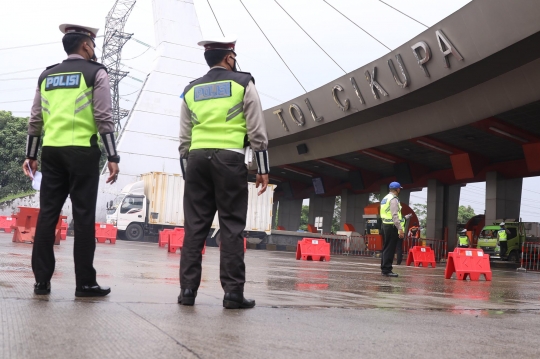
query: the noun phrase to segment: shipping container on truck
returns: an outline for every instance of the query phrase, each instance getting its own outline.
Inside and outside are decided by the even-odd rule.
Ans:
[[[156,236],[162,229],[184,227],[183,198],[185,182],[180,174],[172,174],[160,172],[151,172],[140,176],[141,180],[126,186],[113,202],[107,204],[107,222],[115,225],[119,231],[124,231],[127,240],[141,240],[146,236]],[[248,207],[245,234],[252,237],[263,237],[271,231],[274,185],[269,184],[266,192],[260,196],[257,195],[258,191],[255,187],[255,183],[248,183]],[[216,213],[212,225],[212,236],[219,232],[219,221]]]

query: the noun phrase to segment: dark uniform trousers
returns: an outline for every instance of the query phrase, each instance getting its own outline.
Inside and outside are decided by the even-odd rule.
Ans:
[[[87,147],[72,146],[68,147],[55,147],[43,146],[41,158],[42,180],[40,192],[40,212],[38,218],[32,253],[32,268],[37,282],[47,282],[51,280],[55,267],[54,245],[55,235],[55,230],[61,210],[68,195],[71,199],[74,224],[74,257],[76,280],[76,286],[91,285],[96,285],[96,272],[93,266],[93,262],[95,247],[95,215],[99,178],[99,161],[101,153],[97,146]]]
[[[248,198],[247,175],[247,169],[244,162],[244,155],[233,151],[213,149],[199,149],[190,151],[185,177],[184,209],[185,223],[185,237],[180,259],[180,284],[182,289],[190,289],[197,290],[201,280],[201,265],[203,248],[217,209],[219,221],[221,242],[220,247],[220,278],[222,286],[225,292],[243,292],[245,280],[245,269],[243,243],[243,232],[245,228]]]
[[[500,258],[502,259],[506,259],[507,249],[507,241],[499,241],[500,251]]]
[[[381,264],[381,273],[388,273],[392,272],[393,267],[392,265],[397,245],[399,241],[399,236],[398,231],[394,224],[383,224],[383,250]]]

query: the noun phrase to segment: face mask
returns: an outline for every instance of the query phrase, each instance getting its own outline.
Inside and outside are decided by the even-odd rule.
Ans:
[[[235,59],[233,57],[234,63],[234,64],[232,68],[233,73],[234,72],[237,72],[238,71],[237,68],[237,63]]]

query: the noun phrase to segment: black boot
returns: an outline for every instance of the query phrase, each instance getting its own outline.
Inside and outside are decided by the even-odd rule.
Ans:
[[[93,285],[89,285],[81,286],[76,287],[75,296],[78,297],[100,297],[108,295],[111,291],[110,287],[102,286],[100,286],[97,284]]]
[[[37,295],[43,295],[50,294],[51,289],[51,285],[50,282],[39,282],[34,284],[34,293]]]
[[[195,299],[197,295],[197,291],[196,290],[188,289],[181,289],[181,293],[178,297],[178,303],[187,306],[193,306],[195,302]]]
[[[223,301],[223,306],[227,309],[242,309],[253,308],[255,305],[255,300],[250,299],[246,299],[241,292],[232,292],[228,293],[225,293]]]

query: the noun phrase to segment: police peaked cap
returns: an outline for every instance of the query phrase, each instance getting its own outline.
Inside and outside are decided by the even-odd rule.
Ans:
[[[216,50],[226,50],[234,52],[236,55],[235,51],[236,37],[213,37],[215,38],[210,38],[198,42],[198,45],[204,47],[205,51]]]
[[[97,34],[99,30],[100,29],[96,28],[85,26],[73,24],[61,24],[59,27],[60,31],[64,34],[79,34],[84,35],[89,37],[93,40],[95,40]]]

